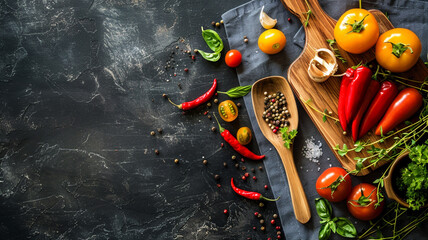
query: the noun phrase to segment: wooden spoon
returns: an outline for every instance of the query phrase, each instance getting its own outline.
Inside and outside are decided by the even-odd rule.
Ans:
[[[297,129],[298,125],[298,112],[293,93],[286,79],[280,76],[271,76],[269,77],[263,78],[254,83],[252,87],[252,102],[258,124],[263,134],[272,144],[276,148],[285,169],[290,191],[294,212],[297,220],[302,223],[308,222],[311,217],[310,211],[306,196],[297,172],[294,162],[292,148],[288,149],[285,147],[280,133],[275,134],[262,117],[264,109],[264,92],[271,94],[275,93],[279,91],[283,93],[286,98],[287,103],[287,107],[291,116],[288,120],[290,123],[289,130]]]

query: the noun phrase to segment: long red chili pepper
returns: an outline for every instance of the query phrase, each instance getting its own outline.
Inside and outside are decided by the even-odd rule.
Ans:
[[[422,107],[423,103],[423,98],[419,91],[413,88],[406,88],[401,90],[392,103],[388,108],[384,116],[377,127],[375,133],[377,135],[381,135],[381,127],[383,133],[387,133],[395,128],[399,124],[404,121],[408,119],[412,116]]]
[[[194,108],[206,102],[214,96],[217,85],[217,81],[218,80],[214,79],[213,83],[210,89],[205,93],[199,97],[191,101],[187,102],[183,102],[182,104],[178,105],[174,103],[168,98],[169,102],[180,109],[185,110],[189,110]]]
[[[359,135],[358,133],[359,138],[363,137],[371,128],[375,126],[382,117],[398,93],[398,89],[394,83],[387,81],[383,81],[379,91],[376,95],[365,114],[361,122],[360,126]]]
[[[264,196],[257,192],[248,191],[241,189],[238,188],[234,185],[233,178],[231,178],[231,186],[234,191],[239,195],[252,200],[263,200],[272,201],[276,201],[280,198],[272,199],[264,197]]]
[[[371,70],[367,67],[363,66],[359,66],[354,72],[352,80],[349,84],[347,93],[346,114],[347,123],[351,123],[356,115],[365,96],[365,93],[370,84],[372,74]]]
[[[371,102],[376,95],[380,87],[380,83],[378,81],[372,80],[368,88],[363,101],[359,110],[352,123],[352,135],[354,142],[355,140],[356,142],[359,137],[359,128],[360,124],[365,112],[369,106]]]
[[[344,76],[343,76],[340,88],[338,106],[338,114],[340,123],[344,132],[345,130],[346,132],[348,123],[346,119],[346,109],[347,99],[348,93],[347,93],[349,85],[352,79],[354,71],[356,71],[352,68],[348,68]]]
[[[250,159],[255,160],[259,160],[263,159],[266,155],[257,155],[252,152],[247,148],[239,143],[237,139],[226,129],[222,128],[215,114],[213,114],[218,124],[221,135],[224,139],[232,148],[243,156]]]

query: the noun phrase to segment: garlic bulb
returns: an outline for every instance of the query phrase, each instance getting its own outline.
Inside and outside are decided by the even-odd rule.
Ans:
[[[308,68],[308,73],[311,79],[315,81],[316,82],[323,82],[325,81],[337,71],[338,67],[337,61],[335,56],[331,50],[323,48],[316,50],[314,58],[310,61]]]
[[[276,24],[277,23],[277,19],[273,19],[269,16],[263,11],[264,9],[264,5],[261,10],[259,19],[261,24],[265,29],[269,29],[273,28]]]

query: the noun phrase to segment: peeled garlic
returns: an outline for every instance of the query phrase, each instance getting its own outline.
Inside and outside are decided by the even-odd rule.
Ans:
[[[310,61],[308,69],[308,73],[311,79],[315,81],[316,82],[323,82],[325,81],[337,71],[338,67],[337,61],[335,56],[331,50],[323,48],[316,50],[314,58]]]
[[[269,29],[273,28],[276,24],[277,23],[277,19],[273,19],[269,16],[263,11],[264,9],[264,5],[261,10],[259,19],[261,24],[265,29]]]

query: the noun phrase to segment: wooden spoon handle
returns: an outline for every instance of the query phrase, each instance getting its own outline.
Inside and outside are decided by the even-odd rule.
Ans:
[[[279,154],[285,169],[290,191],[291,198],[294,211],[296,218],[300,223],[304,223],[308,222],[311,217],[311,215],[307,199],[302,185],[295,166],[292,150],[286,149],[283,147],[278,147],[277,151]]]

